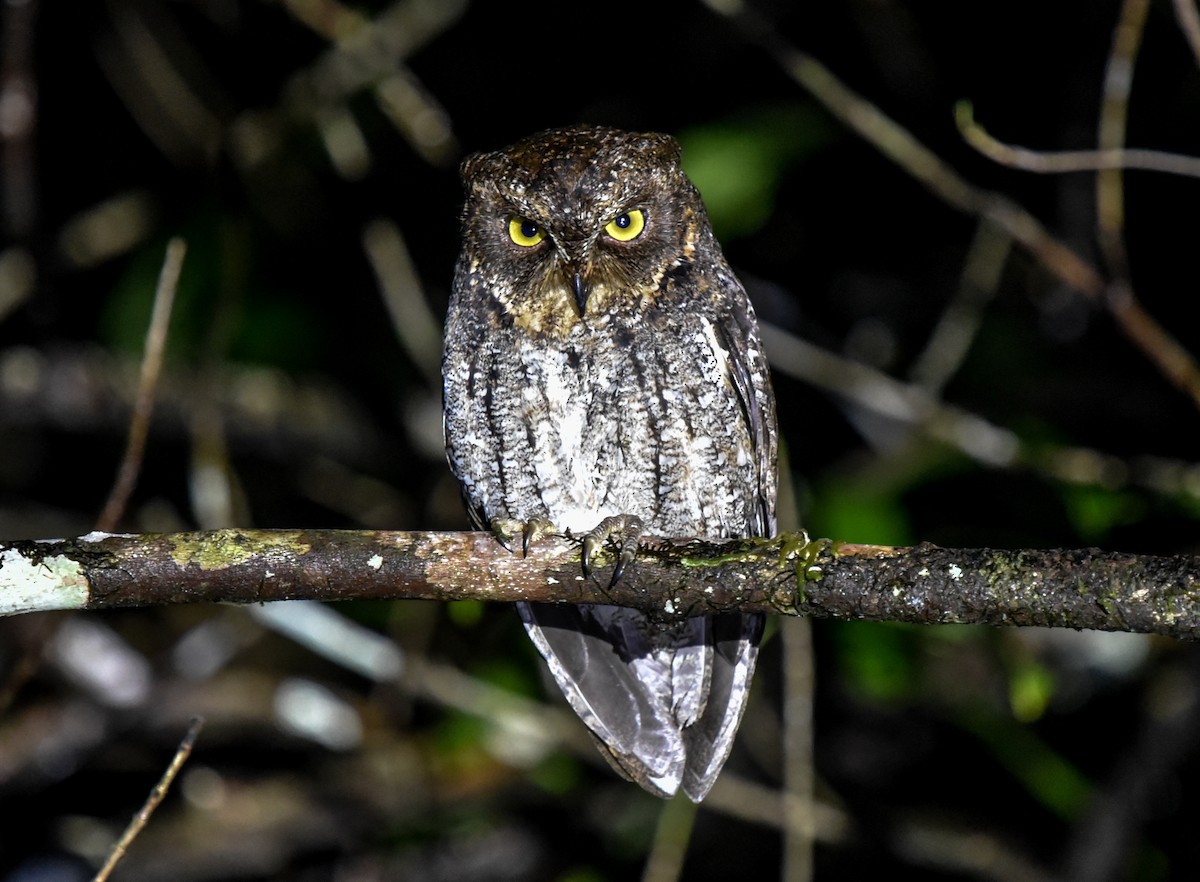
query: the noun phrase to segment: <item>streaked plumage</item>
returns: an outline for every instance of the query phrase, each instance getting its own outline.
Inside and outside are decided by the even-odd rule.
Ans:
[[[560,529],[584,534],[608,516],[636,515],[646,535],[717,538],[772,534],[775,528],[776,438],[774,404],[753,310],[714,239],[698,195],[679,167],[679,145],[666,135],[627,133],[605,128],[572,128],[538,134],[505,150],[471,156],[464,164],[464,239],[447,320],[443,367],[447,453],[475,524],[486,528],[499,519],[547,519]],[[608,606],[520,604],[522,620],[565,695],[617,769],[658,796],[684,792],[697,802],[707,793],[727,756],[748,694],[763,618],[739,614],[654,622],[638,611]]]

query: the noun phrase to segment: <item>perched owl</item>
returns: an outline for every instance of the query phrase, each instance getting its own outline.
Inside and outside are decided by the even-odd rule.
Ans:
[[[752,308],[715,240],[699,195],[680,168],[680,146],[669,136],[580,126],[543,132],[498,152],[471,155],[464,163],[463,243],[447,317],[443,366],[447,456],[476,525],[512,535],[512,524],[530,525],[525,538],[549,525],[584,537],[584,565],[603,543],[617,546],[622,566],[632,559],[639,535],[721,538],[773,535],[775,527],[777,430],[768,370]],[[681,788],[695,802],[707,795],[728,754],[747,699],[764,621],[761,615],[731,614],[671,620],[620,607],[519,603],[526,629],[574,710],[590,729],[615,769],[656,795],[670,797]]]

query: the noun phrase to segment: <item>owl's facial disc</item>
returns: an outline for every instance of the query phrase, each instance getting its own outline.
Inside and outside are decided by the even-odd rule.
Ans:
[[[629,201],[613,198],[604,208],[588,204],[572,204],[570,200],[532,199],[525,193],[522,198],[508,198],[507,210],[498,219],[510,254],[523,262],[538,281],[526,297],[501,299],[518,324],[543,331],[551,327],[565,335],[580,322],[587,324],[614,309],[625,309],[645,300],[644,286],[635,281],[638,262],[634,254],[644,251],[644,243],[653,229],[650,206],[633,208]]]
[[[590,280],[592,261],[583,254],[592,250],[593,242],[587,242],[580,248],[562,252],[571,289],[581,318],[586,314],[588,300],[591,289]],[[632,242],[641,235],[646,226],[645,213],[639,209],[631,209],[621,213],[604,225],[602,236],[614,242],[623,244]],[[579,250],[579,254],[571,253]]]

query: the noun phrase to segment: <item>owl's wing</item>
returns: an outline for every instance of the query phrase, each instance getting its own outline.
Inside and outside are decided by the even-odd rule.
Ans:
[[[711,680],[720,682],[719,703],[725,702],[735,681],[715,659],[726,647],[712,645],[708,618],[691,618],[663,629],[637,610],[619,607],[522,603],[516,604],[531,639],[545,658],[553,676],[572,707],[602,745],[602,752],[618,772],[658,795],[672,796],[683,782],[690,795],[692,748],[708,767],[715,760],[714,776],[727,752],[738,718],[732,720],[730,731],[701,737],[694,748],[686,745],[684,733],[704,715]]]
[[[711,676],[706,708],[699,722],[682,732],[688,756],[682,788],[691,800],[700,802],[711,789],[731,749],[747,701],[765,621],[765,615],[732,613],[710,617],[710,641],[713,648]],[[746,525],[746,535],[771,536],[776,532],[777,440],[775,407],[766,360],[752,307],[740,283],[731,274],[723,277],[729,308],[716,327],[719,341],[728,351],[727,370],[751,444],[756,468],[755,507],[751,522]]]
[[[730,309],[716,326],[719,341],[728,350],[727,369],[751,442],[756,464],[757,482],[756,494],[757,510],[755,522],[748,525],[748,535],[770,537],[776,533],[777,457],[777,435],[775,406],[766,357],[757,328],[757,322],[745,291],[737,280],[731,276],[725,280]]]
[[[713,650],[710,683],[705,712],[697,724],[683,731],[687,760],[682,786],[685,793],[693,802],[700,802],[712,787],[729,754],[746,705],[765,621],[765,615],[730,613],[708,617]]]

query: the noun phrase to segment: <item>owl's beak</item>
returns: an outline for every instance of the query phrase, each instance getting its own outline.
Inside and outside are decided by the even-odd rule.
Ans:
[[[586,306],[589,294],[589,288],[583,274],[576,270],[571,277],[570,283],[578,309],[580,317],[584,316],[586,312]]]

